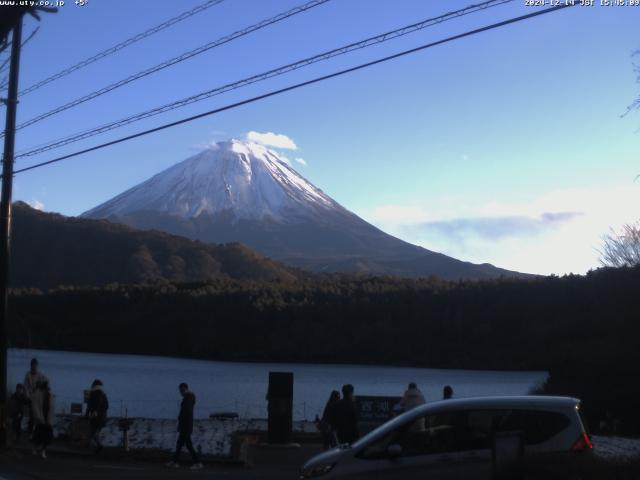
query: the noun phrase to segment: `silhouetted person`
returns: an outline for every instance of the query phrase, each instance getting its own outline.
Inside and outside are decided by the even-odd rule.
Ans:
[[[46,458],[46,448],[51,442],[53,438],[54,400],[50,390],[48,381],[44,380],[37,383],[36,389],[31,398],[31,403],[33,416],[34,428],[32,439],[34,447],[33,451],[34,455],[39,452],[42,458]]]
[[[95,443],[96,449],[96,453],[99,453],[103,447],[99,437],[101,429],[106,425],[107,413],[109,406],[108,399],[103,389],[103,384],[99,379],[95,379],[92,384],[88,401],[86,415],[89,419],[90,429],[90,438],[89,443]]]
[[[450,399],[452,398],[453,394],[453,390],[451,386],[447,385],[443,388],[443,400]]]
[[[340,400],[340,394],[337,390],[333,390],[325,406],[321,419],[317,422],[318,428],[322,435],[324,447],[325,450],[336,446],[337,443],[336,438],[336,431],[334,410],[336,405]]]
[[[357,413],[354,396],[354,386],[347,384],[342,387],[343,398],[337,402],[332,410],[333,423],[335,427],[338,440],[341,444],[354,442],[359,438],[359,434]]]
[[[406,412],[418,406],[426,403],[425,397],[414,382],[410,382],[408,387],[399,403],[400,407]]]
[[[26,395],[23,384],[17,384],[15,392],[11,396],[12,412],[11,414],[12,430],[14,432],[16,443],[19,443],[22,430],[22,425],[25,409],[30,404],[30,400]]]
[[[182,399],[178,420],[178,437],[176,445],[176,449],[172,461],[166,465],[173,467],[179,467],[179,458],[183,446],[185,446],[192,456],[193,462],[191,469],[200,469],[204,466],[200,462],[191,440],[191,435],[193,430],[194,408],[196,399],[194,394],[190,392],[186,383],[180,383],[179,388]]]
[[[30,400],[36,391],[38,382],[46,381],[48,383],[47,377],[39,371],[39,363],[36,357],[31,359],[30,366],[30,370],[26,374],[23,384],[27,398]],[[34,425],[33,413],[30,407],[29,415],[28,432],[32,433]]]

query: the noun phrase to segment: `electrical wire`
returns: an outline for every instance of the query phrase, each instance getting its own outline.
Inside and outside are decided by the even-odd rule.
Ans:
[[[35,36],[38,31],[40,27],[38,25],[31,33],[21,44],[20,47],[22,48]],[[11,59],[11,55],[9,54],[8,58],[0,65],[0,73],[2,73],[8,66],[10,59]],[[7,85],[3,83],[0,87],[1,88],[2,88]],[[7,43],[10,45],[12,42]]]
[[[261,29],[328,2],[329,0],[313,0],[311,1],[241,30],[235,32],[163,62],[159,64],[134,74],[126,78],[83,96],[17,125],[16,130],[21,129],[39,122],[45,119],[103,95],[137,80],[184,61],[195,56]]]
[[[290,64],[219,87],[194,95],[97,127],[38,146],[18,154],[15,158],[31,156],[67,145],[129,124],[228,92],[245,86],[279,76],[322,61],[394,39],[449,20],[514,1],[515,0],[490,0],[482,3],[473,5],[416,23],[357,42],[300,60]]]
[[[480,33],[549,13],[577,5],[577,3],[569,3],[541,10],[469,31],[407,50],[372,61],[296,84],[228,105],[156,127],[79,151],[20,169],[13,172],[16,174],[28,171],[48,165],[60,162],[67,159],[104,148],[166,129],[248,104],[333,78],[357,71],[433,47]]]
[[[54,81],[64,77],[93,63],[119,51],[141,40],[172,26],[188,18],[223,2],[225,0],[209,0],[204,3],[193,8],[156,26],[123,41],[114,46],[102,51],[63,70],[42,80],[18,93],[21,96],[30,93]]]

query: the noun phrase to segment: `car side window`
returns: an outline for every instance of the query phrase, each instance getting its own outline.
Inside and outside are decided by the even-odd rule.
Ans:
[[[503,410],[471,410],[469,411],[454,411],[425,416],[403,425],[365,448],[359,456],[368,459],[384,458],[388,457],[388,446],[393,445],[399,445],[400,449],[399,456],[413,456],[455,452],[491,448],[492,436],[500,422],[508,412]]]
[[[523,431],[525,445],[533,445],[541,443],[551,438],[567,427],[571,423],[569,418],[564,414],[557,412],[530,410],[513,410],[504,420],[500,427],[500,431]]]

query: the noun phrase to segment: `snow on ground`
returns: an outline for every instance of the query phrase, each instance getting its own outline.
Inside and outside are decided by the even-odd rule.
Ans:
[[[194,421],[192,440],[195,449],[201,454],[219,457],[227,457],[231,455],[232,441],[233,432],[252,431],[267,431],[267,419],[236,419],[224,420],[202,419]],[[170,451],[174,449],[177,437],[177,419],[168,419],[131,418],[132,423],[129,432],[129,448],[134,449],[157,449]],[[110,418],[101,433],[101,440],[106,447],[118,447],[122,445],[122,433],[118,427],[118,418]],[[69,433],[71,424],[82,417],[67,415],[58,415],[54,427],[55,436]],[[318,431],[312,422],[296,421],[293,425],[293,431],[308,433]]]
[[[640,438],[631,438],[611,436],[593,436],[592,439],[594,446],[594,455],[600,458],[608,460],[625,461],[637,460],[640,459]]]
[[[201,419],[194,421],[192,440],[197,451],[205,455],[220,457],[226,457],[231,455],[233,432],[267,431],[267,419],[233,419],[225,420]],[[130,418],[132,422],[129,432],[129,444],[131,449],[157,449],[169,451],[174,448],[177,436],[177,419]],[[594,456],[606,460],[625,462],[640,459],[640,438],[632,438],[612,436],[592,436]],[[118,428],[118,418],[110,418],[101,433],[101,438],[105,446],[118,447],[122,445],[122,433]],[[69,434],[71,422],[81,417],[66,415],[58,415],[54,427],[55,435]],[[307,421],[294,421],[293,428],[294,432],[318,433],[314,423]]]

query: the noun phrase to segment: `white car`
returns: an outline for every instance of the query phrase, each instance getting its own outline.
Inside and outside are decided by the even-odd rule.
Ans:
[[[351,445],[342,445],[312,458],[302,467],[300,478],[307,479],[317,477],[355,479],[418,479],[489,479],[507,468],[522,468],[533,459],[539,462],[551,462],[554,469],[560,460],[587,456],[593,447],[579,413],[580,401],[574,398],[542,396],[522,396],[518,397],[484,397],[446,400],[425,404],[400,415],[377,428]]]

